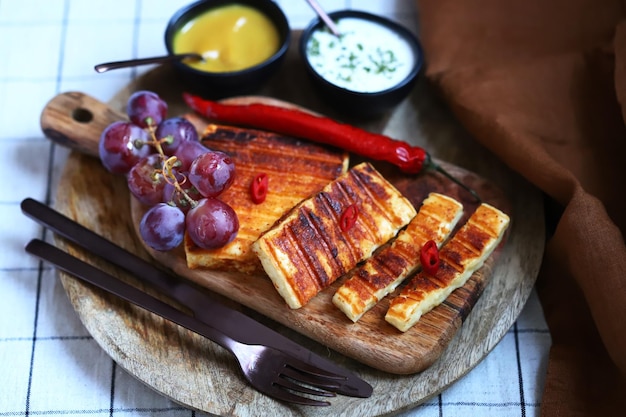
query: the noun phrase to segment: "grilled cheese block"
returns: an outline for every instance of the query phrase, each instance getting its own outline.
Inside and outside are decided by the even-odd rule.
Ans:
[[[253,249],[260,259],[264,269],[279,293],[291,308],[300,308],[318,293],[372,254],[375,250],[397,234],[416,214],[415,209],[407,199],[377,171],[367,162],[354,167],[313,196],[295,207],[277,224],[262,235],[253,245]],[[341,226],[342,214],[353,204],[357,209],[356,222],[344,231]]]
[[[390,306],[384,319],[402,332],[409,330],[420,318],[424,314],[443,302],[454,290],[464,285],[471,275],[482,266],[485,261],[499,244],[510,221],[509,217],[498,209],[483,203],[478,208],[461,228],[440,250],[440,266],[436,273],[432,276],[422,270],[403,288],[399,296],[391,300]]]
[[[423,202],[417,214],[405,229],[401,231],[391,245],[384,247],[362,265],[355,269],[334,295],[332,301],[344,314],[354,322],[358,320],[381,299],[395,290],[400,283],[408,276],[414,273],[420,266],[420,248],[428,241],[433,239],[439,248],[452,232],[463,213],[463,207],[461,203],[449,197],[436,193],[431,193]]]
[[[205,268],[229,270],[235,270],[246,273],[263,273],[258,257],[251,250],[252,243],[288,211],[303,200],[307,198],[347,171],[349,159],[347,153],[305,141],[268,132],[213,124],[208,124],[202,136],[202,143],[210,149],[225,152],[235,161],[236,172],[234,184],[218,197],[233,208],[238,216],[240,227],[236,238],[224,247],[210,250],[197,247],[189,237],[185,237],[184,246],[188,268]],[[251,200],[250,183],[259,173],[266,173],[269,179],[269,187],[266,199],[260,204],[256,204]]]

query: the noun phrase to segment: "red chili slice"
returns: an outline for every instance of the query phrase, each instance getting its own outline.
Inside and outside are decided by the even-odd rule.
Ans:
[[[439,268],[440,264],[439,251],[436,242],[432,240],[428,240],[422,247],[420,253],[420,259],[422,266],[423,271],[430,275],[435,275]]]
[[[342,231],[345,232],[354,226],[358,217],[358,208],[355,204],[351,204],[344,210],[340,218],[340,226]]]
[[[266,173],[261,173],[256,176],[251,182],[250,189],[252,200],[255,204],[260,204],[264,202],[267,196],[269,179]]]

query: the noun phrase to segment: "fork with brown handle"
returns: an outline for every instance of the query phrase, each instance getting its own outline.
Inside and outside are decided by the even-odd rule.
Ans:
[[[27,245],[27,251],[74,275],[158,314],[164,315],[153,309],[166,310],[171,316],[167,318],[220,344],[238,357],[241,368],[249,382],[260,391],[281,400],[310,405],[327,405],[328,403],[297,395],[293,391],[326,396],[336,393],[360,397],[369,397],[373,388],[360,378],[332,362],[319,356],[245,315],[222,304],[191,284],[171,275],[98,235],[36,200],[27,199],[22,202],[22,211],[28,216],[93,253],[127,270],[178,302],[189,307],[194,312],[194,318],[171,306],[66,253],[51,245],[35,240]],[[128,293],[140,300],[142,304],[128,298]],[[311,389],[300,383],[317,387]],[[94,277],[99,277],[97,282],[93,282]]]

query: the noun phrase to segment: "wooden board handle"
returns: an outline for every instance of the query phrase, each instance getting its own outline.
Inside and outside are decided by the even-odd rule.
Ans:
[[[40,119],[40,126],[46,137],[61,145],[92,156],[98,156],[98,145],[101,133],[107,126],[116,121],[127,119],[126,115],[113,109],[108,105],[88,95],[78,92],[66,92],[56,96],[47,103],[42,112]]]

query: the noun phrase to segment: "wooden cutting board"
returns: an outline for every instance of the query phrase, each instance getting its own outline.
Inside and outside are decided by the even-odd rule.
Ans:
[[[354,121],[362,126],[428,148],[434,156],[449,161],[445,167],[478,189],[485,199],[510,214],[514,218],[505,243],[494,258],[444,305],[422,319],[422,324],[403,335],[380,321],[386,304],[382,304],[355,325],[330,306],[331,288],[303,309],[293,311],[287,308],[266,279],[235,274],[187,270],[179,253],[157,255],[159,260],[179,273],[241,304],[244,311],[320,353],[359,373],[374,386],[374,395],[368,399],[336,398],[331,407],[323,410],[285,406],[256,393],[238,375],[233,360],[225,351],[206,340],[64,275],[63,283],[77,312],[95,339],[118,364],[159,392],[189,407],[221,415],[270,415],[346,415],[363,416],[387,414],[420,403],[443,389],[473,368],[497,343],[516,319],[531,291],[541,260],[544,238],[541,193],[505,168],[469,138],[425,84],[421,82],[412,96],[392,113],[371,121]],[[72,152],[59,182],[56,208],[95,231],[146,257],[150,256],[135,235],[128,194],[124,180],[106,173],[96,159]],[[418,203],[431,189],[457,195],[471,212],[471,202],[456,187],[434,174],[405,177],[384,166],[378,167],[411,199]],[[176,96],[181,91],[168,68],[163,67],[149,73],[120,93],[110,105],[119,110],[131,91],[144,88],[157,91],[171,103],[171,112],[184,112]],[[298,96],[313,97],[312,92],[291,89],[270,84],[268,95],[299,103]],[[111,270],[97,260],[59,239],[58,245],[81,257]],[[313,100],[309,108],[332,115],[323,105]],[[253,288],[254,297],[245,296],[243,288]],[[113,270],[128,281],[133,279]]]
[[[400,288],[382,300],[355,324],[333,305],[332,297],[344,280],[340,278],[298,310],[289,308],[277,292],[269,278],[265,274],[253,275],[233,272],[204,269],[188,269],[183,251],[160,252],[144,246],[152,257],[181,276],[250,308],[340,353],[379,370],[399,374],[412,374],[423,370],[432,364],[440,355],[472,309],[490,279],[492,270],[508,238],[506,234],[499,248],[486,260],[484,267],[477,271],[462,288],[458,289],[442,304],[423,316],[413,328],[403,334],[384,320],[391,298],[400,293]],[[479,204],[470,194],[438,173],[432,171],[417,175],[402,175],[396,167],[371,162],[417,209],[430,192],[438,192],[454,198],[464,205],[464,215],[457,228],[463,224]],[[490,181],[450,164],[443,163],[447,171],[478,192],[484,202],[499,208],[512,217],[512,207],[505,195]],[[147,208],[131,197],[131,211],[136,232],[139,233],[139,223]],[[246,97],[245,101],[266,102],[263,97]],[[202,129],[202,123],[195,123]],[[235,103],[241,100],[231,99]]]

